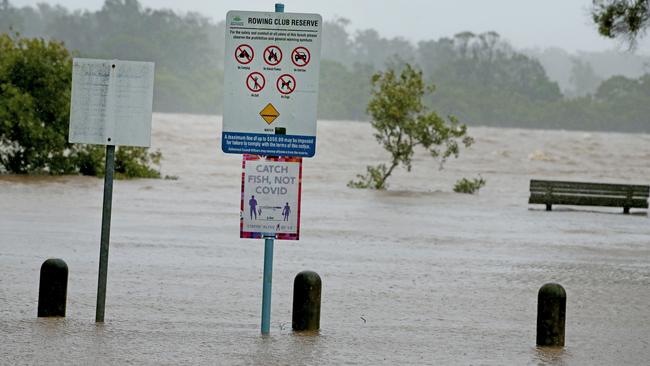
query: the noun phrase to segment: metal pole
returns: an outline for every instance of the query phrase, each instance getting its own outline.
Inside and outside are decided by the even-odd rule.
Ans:
[[[274,243],[274,238],[266,238],[265,241],[264,262],[262,310],[261,331],[262,334],[268,334],[270,330],[271,304],[272,284],[273,255]]]
[[[106,295],[107,275],[111,216],[113,183],[115,146],[113,145],[106,145],[106,152],[105,174],[104,187],[103,206],[102,217],[101,240],[100,249],[99,272],[96,313],[96,322],[104,322],[105,303]]]
[[[262,304],[261,325],[261,334],[269,334],[270,328],[271,306],[272,282],[273,256],[274,242],[274,238],[265,238],[264,263]],[[284,4],[280,3],[275,3],[275,12],[284,12]]]

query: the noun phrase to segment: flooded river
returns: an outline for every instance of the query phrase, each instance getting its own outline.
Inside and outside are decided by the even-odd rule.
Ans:
[[[254,365],[647,365],[650,358],[650,221],[644,209],[623,216],[621,208],[557,207],[551,212],[527,204],[530,178],[650,184],[650,135],[481,128],[469,128],[477,143],[439,171],[438,164],[425,154],[417,155],[411,174],[400,170],[389,180],[390,190],[382,192],[348,189],[345,184],[368,165],[387,158],[366,123],[319,121],[316,158],[304,160],[301,241],[276,241],[273,280],[272,328],[269,337],[259,336],[264,241],[239,239],[239,203],[241,184],[241,157],[220,152],[220,117],[159,114],[154,116],[152,146],[163,151],[163,174],[178,176],[179,180],[136,180],[115,182],[105,325],[94,324],[103,180],[89,177],[0,177],[0,365],[178,365],[183,364]],[[540,286],[548,282],[560,282],[567,290],[566,348],[542,349],[535,346],[536,296]],[[323,279],[321,335],[293,334],[290,327],[293,276],[305,269],[317,271]],[[48,257],[63,257],[70,269],[66,319],[37,319],[39,265]],[[453,182],[463,177],[472,178],[480,174],[488,183],[477,196],[452,193]]]

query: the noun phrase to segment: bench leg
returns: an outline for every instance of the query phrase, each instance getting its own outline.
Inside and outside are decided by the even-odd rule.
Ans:
[[[628,207],[624,207],[624,214],[629,214],[630,212],[630,208]]]
[[[551,211],[552,209],[552,205],[550,204],[546,204],[546,211]]]

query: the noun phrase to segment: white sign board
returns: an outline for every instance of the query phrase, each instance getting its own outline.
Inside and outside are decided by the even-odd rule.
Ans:
[[[154,74],[154,64],[149,62],[86,59],[74,58],[73,63],[69,142],[90,144],[136,146],[146,147],[150,146]]]
[[[230,11],[226,15],[224,82],[224,98],[222,150],[227,153],[310,157],[315,153],[322,19],[319,14]]]
[[[270,237],[287,240],[299,240],[302,158],[288,157],[269,157],[265,158],[258,156],[245,154],[243,162],[241,215],[240,238],[257,238]]]

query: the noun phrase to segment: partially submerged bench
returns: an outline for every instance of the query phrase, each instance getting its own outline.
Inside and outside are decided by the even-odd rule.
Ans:
[[[570,205],[604,206],[613,207],[623,207],[625,213],[628,215],[630,208],[648,208],[648,199],[650,191],[650,186],[644,185],[613,184],[559,181],[538,180],[531,180],[530,185],[530,193],[529,204],[545,204],[547,212],[551,210],[553,204]]]

